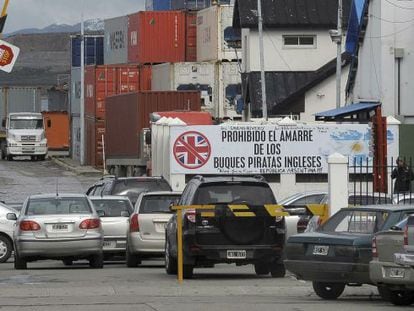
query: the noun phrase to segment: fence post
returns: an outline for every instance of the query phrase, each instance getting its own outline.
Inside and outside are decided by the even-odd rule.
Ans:
[[[328,176],[329,198],[329,206],[330,210],[329,214],[330,216],[334,214],[342,208],[348,206],[348,181],[349,177],[348,168],[348,158],[338,153],[334,153],[328,157]]]

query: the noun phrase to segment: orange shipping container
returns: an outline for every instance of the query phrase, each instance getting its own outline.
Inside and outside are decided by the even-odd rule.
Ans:
[[[102,138],[105,134],[105,121],[99,120],[92,118],[85,118],[85,129],[86,151],[86,164],[91,166],[98,167],[103,167],[103,149]]]
[[[69,150],[69,116],[67,112],[42,112],[43,116],[45,128],[45,134],[48,141],[48,146],[49,150]]]
[[[169,62],[181,62],[185,61],[186,40],[186,13],[183,11],[143,11],[130,15],[129,14],[128,33],[128,62],[132,63],[147,64]]]
[[[186,62],[196,62],[197,60],[197,12],[193,12],[189,11],[186,15],[186,49],[185,58]]]

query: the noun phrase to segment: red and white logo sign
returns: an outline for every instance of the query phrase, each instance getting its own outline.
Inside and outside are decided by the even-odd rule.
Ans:
[[[210,143],[206,137],[202,134],[198,132],[194,131],[190,131],[182,134],[177,138],[174,144],[173,149],[174,156],[176,160],[179,164],[185,168],[190,169],[196,169],[201,167],[205,165],[208,161],[210,157],[211,153],[211,147]]]
[[[15,63],[20,50],[19,48],[4,41],[0,40],[0,70],[10,73]]]

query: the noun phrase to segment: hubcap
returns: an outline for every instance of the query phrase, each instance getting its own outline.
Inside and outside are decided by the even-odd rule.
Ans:
[[[7,247],[6,243],[4,241],[0,241],[0,258],[2,258],[6,255],[8,250]]]

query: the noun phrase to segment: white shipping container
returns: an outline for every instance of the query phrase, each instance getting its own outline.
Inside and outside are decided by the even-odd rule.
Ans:
[[[234,5],[223,5],[219,6],[215,5],[198,12],[197,17],[197,61],[218,61],[227,60],[229,61],[241,59],[242,54],[241,49],[241,39],[240,32],[232,28],[233,14]]]
[[[70,99],[70,113],[73,114],[80,114],[80,108],[81,86],[81,69],[79,68],[72,67],[71,72],[71,78]]]
[[[242,93],[241,78],[240,67],[237,62],[224,62],[219,65],[219,72],[222,78],[222,84],[219,90],[223,92],[220,96],[221,102],[219,106],[223,108],[223,112],[221,112],[224,117],[235,118],[241,118],[241,114],[238,114],[236,110],[237,108],[237,101],[242,99]]]
[[[117,18],[108,19],[104,21],[104,64],[124,64],[128,62],[128,16],[115,17]]]

